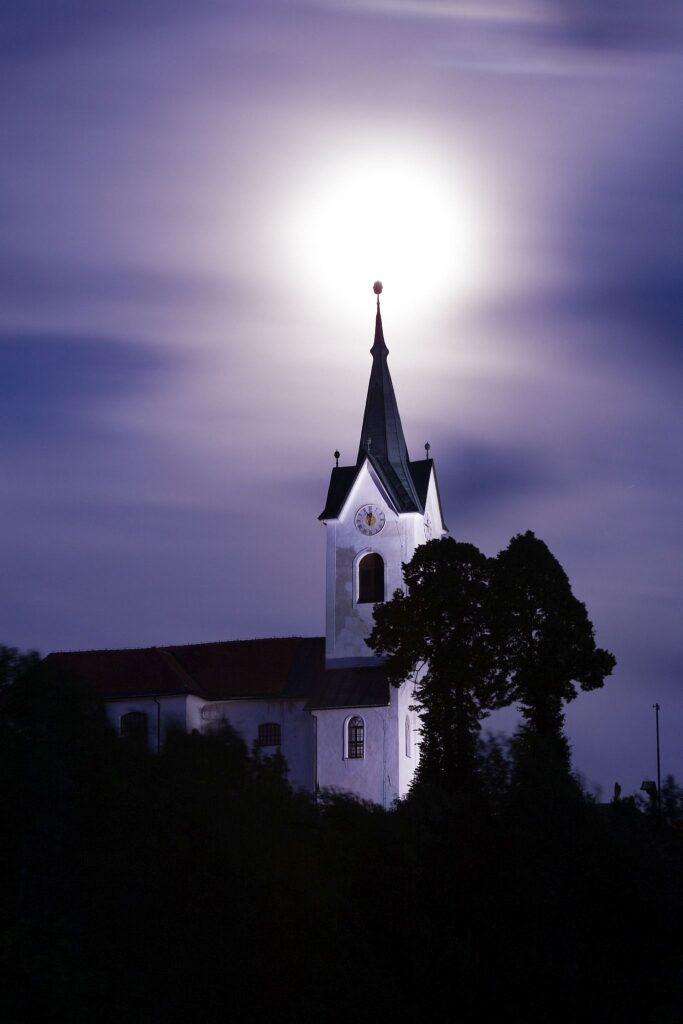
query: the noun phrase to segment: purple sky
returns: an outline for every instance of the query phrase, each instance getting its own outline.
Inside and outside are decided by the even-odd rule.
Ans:
[[[373,329],[372,280],[383,278],[383,322],[405,432],[413,458],[431,441],[451,533],[493,555],[518,531],[533,529],[559,558],[618,667],[602,692],[583,695],[567,713],[577,768],[609,794],[617,778],[628,792],[654,773],[654,700],[662,705],[663,769],[683,778],[682,524],[683,132],[683,10],[678,0],[475,0],[326,0],[232,3],[221,0],[4,0],[0,14],[0,488],[0,641],[43,650],[152,645],[292,633],[321,634],[324,627],[324,528],[318,523],[335,446],[353,462],[360,429]],[[416,167],[428,194],[454,198],[438,247],[410,233],[390,242],[398,269],[364,268],[374,217],[366,215],[343,244],[323,206],[347,188],[352,168]]]

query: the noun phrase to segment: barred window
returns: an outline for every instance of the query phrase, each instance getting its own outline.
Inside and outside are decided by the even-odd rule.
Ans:
[[[133,711],[125,714],[121,717],[120,724],[120,733],[123,738],[132,739],[146,742],[148,735],[148,717],[146,713],[137,711]]]
[[[358,716],[354,716],[349,719],[347,728],[348,732],[347,743],[347,755],[349,759],[360,759],[364,758],[364,723],[362,718]]]
[[[258,729],[258,738],[257,742],[259,747],[276,747],[281,745],[281,727],[279,723],[268,722],[259,724]]]
[[[375,603],[384,601],[384,561],[379,554],[372,552],[362,557],[358,566],[358,603]]]

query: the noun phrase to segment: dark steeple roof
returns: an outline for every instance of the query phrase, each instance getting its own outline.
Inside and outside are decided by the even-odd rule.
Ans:
[[[358,467],[368,458],[401,512],[422,511],[422,507],[416,491],[409,467],[409,458],[387,359],[389,352],[384,339],[378,294],[374,342],[370,351],[373,358],[357,459]]]
[[[356,466],[333,467],[325,508],[319,518],[324,520],[337,518],[365,460],[369,461],[399,513],[412,512],[423,513],[430,479],[434,468],[432,459],[410,462],[387,359],[389,352],[384,339],[378,293],[374,343],[370,351],[373,358]],[[379,282],[374,290],[382,291]]]

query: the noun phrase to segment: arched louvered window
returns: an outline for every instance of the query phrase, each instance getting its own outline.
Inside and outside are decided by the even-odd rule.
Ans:
[[[364,758],[364,720],[359,716],[353,716],[348,720],[347,727],[347,757],[350,759],[360,759]]]
[[[123,738],[132,739],[146,742],[148,737],[148,717],[146,713],[137,711],[133,711],[125,714],[121,717],[120,724],[120,733]]]
[[[406,714],[405,723],[405,751],[406,757],[412,757],[412,734],[410,716]]]
[[[268,722],[259,724],[258,729],[258,738],[257,742],[259,747],[278,747],[281,743],[281,727],[279,723]]]
[[[358,603],[375,603],[384,601],[384,561],[379,554],[373,552],[362,556],[358,566]]]

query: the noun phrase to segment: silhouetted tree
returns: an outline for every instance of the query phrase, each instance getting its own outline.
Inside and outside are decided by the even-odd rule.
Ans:
[[[632,802],[637,809],[653,822],[659,825],[663,823],[674,828],[680,833],[683,829],[683,789],[672,774],[667,774],[662,782],[660,798],[661,809],[658,805],[656,784],[652,784],[652,789],[648,788],[645,794],[641,791],[625,799]]]
[[[38,664],[40,657],[39,653],[34,650],[22,652],[17,648],[0,644],[0,689],[15,682]]]
[[[510,685],[512,698],[519,703],[525,723],[517,738],[519,756],[532,745],[541,762],[557,762],[569,768],[569,748],[563,733],[563,705],[577,697],[577,684],[583,691],[600,688],[616,663],[611,652],[596,647],[593,627],[588,617],[585,605],[574,596],[564,570],[543,541],[528,531],[514,537],[496,559],[491,590],[494,608],[492,614],[496,641]]]
[[[479,776],[482,790],[487,799],[487,806],[490,811],[498,811],[505,807],[509,801],[513,764],[510,740],[508,736],[489,734],[479,740],[477,754]]]
[[[421,760],[418,771],[420,781],[440,782],[455,790],[469,790],[473,778],[477,736],[482,718],[505,701],[489,617],[489,581],[492,562],[474,546],[448,538],[429,542],[417,549],[411,561],[403,566],[406,591],[397,590],[389,602],[375,606],[375,625],[367,642],[376,653],[386,655],[389,680],[397,686],[414,674],[422,726]]]
[[[677,784],[675,777],[669,773],[665,778],[661,788],[661,810],[664,821],[680,830],[683,826],[683,788]]]

